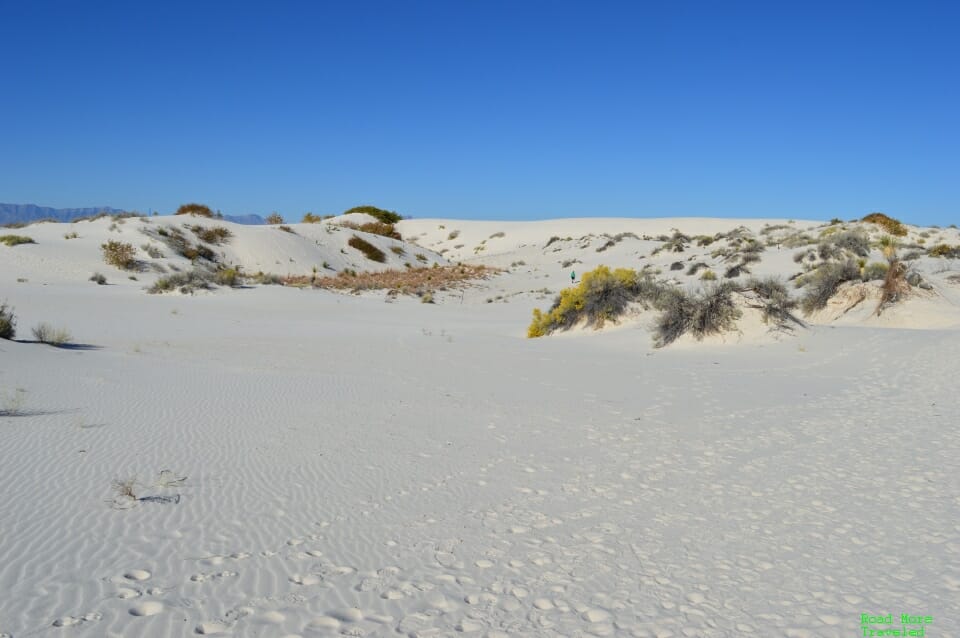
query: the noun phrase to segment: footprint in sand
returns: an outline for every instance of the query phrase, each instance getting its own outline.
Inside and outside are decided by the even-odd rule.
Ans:
[[[294,574],[289,577],[290,581],[296,584],[306,586],[318,584],[322,582],[322,577],[316,574]]]
[[[135,569],[127,571],[123,575],[123,577],[128,580],[137,581],[144,581],[149,579],[152,575],[150,571],[139,569]]]
[[[130,615],[141,617],[152,616],[161,613],[164,609],[163,604],[155,601],[148,601],[133,606],[129,610]]]
[[[206,622],[196,626],[195,633],[202,635],[214,635],[226,633],[229,629],[229,627],[223,623],[213,622]]]
[[[101,620],[103,616],[99,613],[95,612],[78,617],[69,616],[56,619],[52,624],[55,627],[70,627],[79,625],[88,622],[93,622]]]

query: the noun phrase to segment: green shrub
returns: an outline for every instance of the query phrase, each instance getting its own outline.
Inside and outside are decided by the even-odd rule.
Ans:
[[[348,245],[360,251],[369,259],[376,262],[382,263],[386,261],[386,254],[381,250],[372,244],[363,239],[355,235],[348,241]]]
[[[31,238],[26,236],[12,235],[2,235],[0,238],[0,243],[3,243],[10,247],[22,244],[37,243]]]
[[[190,203],[180,206],[174,215],[187,215],[200,216],[210,218],[215,217],[212,211],[208,206],[196,203]]]
[[[14,308],[10,306],[5,302],[0,302],[0,339],[12,340],[15,336],[16,332],[16,317],[14,313]]]
[[[882,213],[877,212],[864,216],[861,221],[871,223],[878,225],[892,235],[899,236],[903,236],[907,235],[907,230],[900,221],[890,217]]]
[[[135,249],[132,244],[111,240],[101,245],[105,262],[110,265],[117,267],[123,270],[132,270],[136,268],[137,264],[135,257]]]
[[[365,205],[349,209],[343,213],[343,215],[354,214],[366,214],[371,216],[386,224],[394,224],[402,220],[402,216],[392,211],[383,210],[373,206]]]
[[[69,342],[73,338],[68,330],[60,328],[55,328],[49,324],[42,322],[34,327],[32,331],[34,338],[41,343],[57,346],[61,346]]]

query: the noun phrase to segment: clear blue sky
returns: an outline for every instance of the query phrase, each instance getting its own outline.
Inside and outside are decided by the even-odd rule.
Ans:
[[[531,219],[566,216],[768,216],[817,219],[858,217],[879,210],[917,224],[960,224],[960,2],[682,2],[572,2],[531,0],[306,2],[58,2],[0,0],[0,201],[66,207],[101,205],[169,213],[183,202],[199,201],[230,214],[279,212],[294,222],[307,210],[322,215],[369,203],[416,217]]]

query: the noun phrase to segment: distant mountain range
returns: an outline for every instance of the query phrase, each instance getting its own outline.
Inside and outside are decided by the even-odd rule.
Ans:
[[[120,214],[126,211],[109,207],[71,208],[64,208],[60,209],[29,204],[6,204],[0,203],[0,225],[20,223],[27,223],[43,219],[51,219],[60,222],[69,222],[79,218],[93,216],[100,214]],[[266,223],[263,218],[255,214],[233,216],[224,214],[224,219],[231,222],[250,225],[258,225]]]

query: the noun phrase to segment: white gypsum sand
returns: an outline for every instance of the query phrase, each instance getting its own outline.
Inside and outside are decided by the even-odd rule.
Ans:
[[[876,300],[811,315],[808,328],[775,334],[746,315],[738,332],[654,349],[649,327],[655,312],[640,312],[598,331],[580,327],[539,339],[524,338],[533,308],[547,309],[556,293],[597,266],[641,268],[647,262],[692,290],[702,283],[687,267],[702,260],[721,278],[731,262],[711,255],[728,241],[650,254],[677,230],[690,236],[726,233],[741,225],[763,241],[803,230],[818,240],[826,224],[780,220],[594,219],[517,222],[406,220],[397,225],[406,242],[358,233],[387,253],[387,264],[372,263],[346,242],[356,231],[319,224],[289,224],[294,233],[193,218],[153,218],[38,225],[0,231],[33,237],[37,243],[0,247],[0,299],[15,308],[18,340],[0,342],[0,635],[159,636],[222,634],[245,636],[399,635],[554,636],[860,636],[862,614],[932,616],[927,636],[960,636],[960,447],[956,378],[960,370],[960,262],[925,255],[911,263],[931,286],[875,316]],[[141,227],[228,226],[234,237],[216,250],[224,264],[281,275],[385,268],[463,261],[504,268],[501,274],[461,290],[436,291],[432,305],[406,294],[387,304],[384,291],[351,294],[276,286],[150,295],[143,288],[191,262],[162,246],[163,258],[146,255]],[[165,270],[128,273],[103,263],[99,245],[112,239],[137,246],[137,259]],[[801,270],[791,249],[772,241],[750,267],[754,274],[789,276]],[[73,343],[61,349],[31,342],[30,329],[43,321],[70,330]],[[928,233],[925,245],[960,243],[957,229],[910,229],[903,246]],[[110,285],[88,281],[99,270]],[[884,258],[874,245],[869,262]]]

